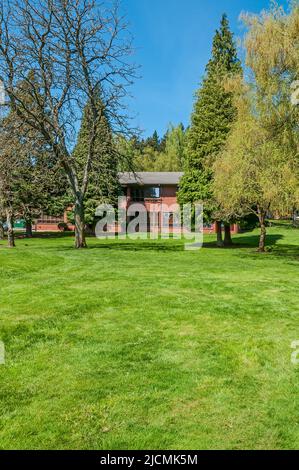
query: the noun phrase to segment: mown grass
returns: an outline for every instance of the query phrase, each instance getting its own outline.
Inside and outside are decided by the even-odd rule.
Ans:
[[[89,239],[89,250],[73,251],[71,237],[18,240],[16,250],[8,250],[0,241],[0,338],[6,346],[6,364],[0,366],[0,448],[5,449],[292,449],[299,447],[299,368],[291,364],[291,342],[299,338],[299,308],[298,287],[299,265],[299,231],[275,227],[269,229],[269,253],[262,255],[255,252],[259,232],[236,236],[234,249],[219,250],[213,246],[213,237],[206,237],[206,247],[200,251],[184,251],[182,242],[173,240],[141,241],[102,241]]]

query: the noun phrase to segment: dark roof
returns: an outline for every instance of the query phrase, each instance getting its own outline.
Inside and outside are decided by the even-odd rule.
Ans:
[[[136,184],[141,185],[178,185],[180,180],[184,173],[181,172],[142,172],[130,173],[119,173],[119,180],[120,184],[125,185],[132,185]]]

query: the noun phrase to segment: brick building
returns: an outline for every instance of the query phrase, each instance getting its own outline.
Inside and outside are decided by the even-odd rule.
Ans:
[[[178,204],[177,196],[180,180],[183,176],[183,172],[139,172],[135,173],[120,173],[119,180],[126,198],[126,207],[128,211],[132,203],[140,203],[145,206],[149,214],[155,212],[157,213],[156,220],[159,230],[166,224],[171,225],[173,214],[170,207]],[[216,223],[203,226],[205,233],[216,233]],[[232,233],[238,233],[238,225],[232,225]]]
[[[127,211],[129,211],[131,205],[137,203],[141,204],[147,209],[150,225],[150,219],[152,213],[157,230],[169,223],[171,227],[174,213],[173,209],[177,203],[177,194],[181,177],[183,176],[183,172],[138,172],[136,173],[119,173],[119,181],[123,191]],[[61,230],[61,223],[67,224],[71,231],[75,228],[67,221],[67,211],[60,217],[52,217],[44,215],[37,220],[33,228],[37,231],[57,231]],[[216,224],[211,224],[204,227],[205,233],[212,233],[216,232]],[[232,225],[232,233],[238,233],[238,225]],[[130,221],[130,215],[127,220]]]

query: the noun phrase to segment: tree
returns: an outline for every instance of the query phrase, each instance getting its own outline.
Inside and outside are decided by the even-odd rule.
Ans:
[[[155,137],[140,141],[136,137],[128,141],[122,138],[118,143],[119,153],[127,156],[127,160],[131,161],[135,171],[164,172],[174,172],[183,170],[186,146],[186,133],[183,124],[176,126],[170,125],[162,140],[159,139],[158,134],[154,133]],[[157,144],[152,144],[154,140]]]
[[[85,222],[84,202],[88,188],[92,163],[95,157],[95,146],[97,131],[104,110],[115,132],[129,131],[127,118],[122,101],[127,95],[127,90],[135,76],[135,66],[128,58],[132,51],[131,42],[124,19],[119,15],[117,4],[109,9],[94,0],[11,0],[1,1],[0,20],[0,74],[4,81],[6,91],[12,108],[29,127],[41,133],[63,168],[68,179],[73,198],[75,217],[75,248],[86,247],[84,230]],[[86,102],[90,103],[88,149],[84,164],[84,170],[79,175],[72,151],[75,144],[78,124],[82,119]],[[35,106],[34,113],[22,95],[15,93],[16,84],[25,81]],[[98,109],[97,90],[100,90],[104,108]],[[28,72],[34,68],[35,80],[28,79]]]
[[[155,151],[159,151],[160,147],[160,140],[157,131],[155,130],[152,136],[146,139],[144,143],[144,147],[150,147]]]
[[[285,211],[292,208],[297,198],[298,180],[298,168],[294,159],[290,153],[288,147],[282,145],[281,137],[274,136],[270,129],[265,125],[263,110],[259,108],[260,98],[260,89],[257,90],[240,83],[240,88],[237,100],[238,106],[238,117],[228,138],[226,148],[218,158],[214,166],[215,172],[213,186],[215,196],[226,216],[241,216],[252,213],[258,217],[261,229],[259,245],[259,251],[264,253],[266,238],[266,218],[269,210],[278,210]]]
[[[97,132],[94,145],[95,156],[91,163],[89,183],[84,203],[86,223],[90,224],[94,223],[96,208],[102,203],[116,205],[119,193],[118,170],[118,166],[120,158],[113,141],[113,137],[109,121],[105,114],[105,110],[99,111],[101,119],[97,128]],[[73,157],[76,162],[78,174],[82,176],[84,169],[84,163],[88,153],[89,131],[88,127],[90,120],[91,107],[89,103],[85,108],[77,143],[73,153]],[[99,95],[98,100],[98,105],[101,109],[103,105]]]
[[[267,195],[271,202],[272,210],[281,213],[291,213],[298,203],[298,179],[299,163],[298,159],[299,141],[298,125],[299,119],[298,94],[298,78],[299,60],[298,56],[299,38],[299,6],[297,2],[290,2],[290,10],[288,14],[274,2],[269,11],[264,11],[259,15],[242,15],[248,31],[245,38],[246,56],[246,65],[250,68],[251,103],[251,112],[255,119],[260,133],[266,137],[265,142],[268,146],[272,144],[275,148],[279,148],[280,156],[274,164],[272,176],[273,184],[273,191],[268,191]],[[259,244],[262,251],[264,234]],[[260,216],[260,222],[263,226],[263,217]],[[272,165],[269,161],[269,170]],[[273,177],[276,174],[276,182]]]
[[[65,188],[66,182],[53,153],[49,149],[41,134],[27,125],[14,110],[7,105],[5,115],[1,121],[1,143],[2,153],[1,157],[2,177],[2,197],[3,210],[6,211],[8,203],[12,209],[11,217],[13,221],[17,217],[24,219],[26,227],[26,237],[32,237],[32,219],[38,217],[42,211],[49,208],[51,199],[61,192],[61,188]],[[28,91],[28,87],[26,81],[16,85],[15,93],[30,107],[31,113],[35,111],[34,103]],[[28,79],[34,81],[34,73],[32,70],[28,75]],[[10,167],[14,169],[10,175]],[[64,210],[62,206],[60,213]]]
[[[227,76],[241,74],[241,65],[237,57],[237,53],[229,26],[227,16],[223,14],[219,31],[217,30],[213,41],[212,56],[206,68],[206,74],[201,87],[196,95],[196,100],[192,116],[190,129],[188,133],[185,169],[185,174],[180,183],[179,200],[182,204],[190,202],[203,201],[205,205],[205,220],[215,219],[219,213],[219,209],[213,200],[211,187],[213,175],[212,168],[216,157],[223,148],[236,115],[231,93],[224,88],[223,84]],[[218,244],[222,247],[222,237],[221,224],[218,222]],[[227,236],[226,241],[230,244],[230,230],[226,231]]]
[[[186,136],[183,124],[180,124],[176,127],[171,124],[170,123],[166,136],[165,148],[164,152],[160,152],[159,156],[156,163],[156,171],[182,171],[184,166],[185,152]]]
[[[297,2],[290,2],[291,9],[290,13],[286,13],[283,8],[274,3],[269,11],[264,11],[259,15],[243,15],[243,19],[248,30],[244,43],[246,48],[246,64],[250,69],[253,83],[257,96],[257,104],[262,123],[272,136],[279,140],[282,146],[287,149],[292,157],[298,154],[299,134],[298,130],[299,114],[298,98],[299,94],[298,74],[299,64],[298,48],[299,44],[298,34],[299,30],[299,6]]]
[[[8,247],[12,249],[15,245],[14,226],[14,220],[19,207],[20,185],[21,178],[20,167],[23,161],[24,153],[24,148],[19,139],[16,139],[17,132],[15,119],[13,114],[9,114],[6,118],[2,119],[0,129],[0,212],[5,214],[7,229]]]
[[[5,237],[5,229],[4,229],[6,217],[5,214],[5,209],[3,206],[3,199],[1,196],[1,172],[0,175],[0,240],[3,240]],[[1,163],[1,159],[0,161]]]
[[[5,235],[4,230],[4,222],[5,224],[4,217],[2,216],[0,216],[0,240],[3,240]]]
[[[60,216],[64,211],[66,207],[70,205],[71,199],[67,197],[66,189],[67,185],[66,177],[58,163],[55,155],[47,147],[42,139],[37,140],[32,138],[29,133],[26,139],[26,148],[23,146],[23,157],[19,164],[19,174],[17,192],[18,190],[18,216],[25,220],[26,237],[32,237],[32,223],[35,218],[39,217],[41,213],[46,213],[49,215]],[[22,134],[22,127],[18,127],[18,134],[15,139],[21,138],[24,146],[25,145],[24,138]],[[15,122],[19,121],[18,115]]]
[[[37,215],[41,201],[45,196],[43,182],[45,178],[45,169],[39,165],[39,160],[43,153],[47,152],[46,145],[41,134],[37,131],[28,127],[13,109],[8,109],[8,120],[13,118],[13,138],[12,145],[16,144],[17,147],[21,148],[20,156],[18,164],[18,186],[14,188],[17,194],[15,194],[18,205],[17,211],[19,216],[25,220],[26,228],[26,235],[32,238],[32,220],[35,214]],[[31,112],[35,111],[34,103],[28,91],[27,81],[16,84],[15,92],[27,105]],[[35,82],[35,76],[32,69],[28,74],[27,80]]]
[[[168,135],[169,129],[167,129],[167,130],[163,136],[160,140],[160,142],[159,151],[163,153],[164,152],[165,152],[166,147],[166,143]]]

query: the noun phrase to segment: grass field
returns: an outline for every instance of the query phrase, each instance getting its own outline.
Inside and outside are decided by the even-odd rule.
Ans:
[[[5,249],[5,242],[0,242],[0,338],[6,346],[6,364],[0,366],[0,448],[5,449],[286,449],[299,448],[299,367],[291,364],[291,342],[299,338],[299,230],[270,228],[269,252],[263,255],[255,252],[259,232],[236,236],[235,243],[244,244],[232,249],[220,250],[213,246],[211,237],[207,237],[205,249],[186,253],[180,241],[107,241],[89,240],[89,250],[73,251],[70,237],[18,240],[16,250]]]

